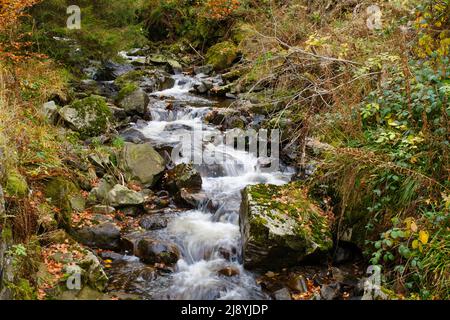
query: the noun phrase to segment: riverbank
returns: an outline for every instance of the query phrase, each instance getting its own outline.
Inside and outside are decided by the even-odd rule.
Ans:
[[[186,15],[176,15],[169,26],[163,20],[174,8],[155,4],[143,12],[151,41],[136,49],[105,45],[109,55],[95,54],[86,33],[60,34],[51,41],[65,49],[66,67],[38,56],[2,65],[1,121],[2,175],[0,268],[2,272],[1,297],[20,299],[261,299],[361,299],[364,295],[365,269],[372,264],[382,269],[382,290],[377,298],[445,298],[448,286],[448,155],[447,48],[444,29],[438,42],[419,19],[434,19],[427,4],[411,15],[413,5],[383,4],[384,22],[382,30],[368,30],[363,4],[321,5],[301,2],[258,9],[249,2],[226,15],[214,18],[202,15],[200,5]],[[280,171],[264,173],[270,159],[258,159],[207,140],[236,129],[280,130]],[[189,165],[187,158],[169,158],[183,134],[189,134],[202,127],[206,149],[224,154],[228,162],[222,165]],[[201,32],[205,22],[217,27],[210,33]],[[78,284],[82,287],[68,291],[67,283]],[[46,6],[35,10],[38,21]],[[186,33],[181,31],[193,24],[197,26]],[[125,32],[110,32],[121,37]],[[178,12],[189,9],[180,5]],[[75,60],[80,50],[86,52]]]

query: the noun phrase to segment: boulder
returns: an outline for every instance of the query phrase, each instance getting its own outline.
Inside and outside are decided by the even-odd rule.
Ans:
[[[331,223],[325,213],[311,200],[307,196],[300,183],[296,182],[284,186],[266,185],[262,184],[247,187],[243,190],[240,214],[240,222],[243,245],[244,265],[248,268],[272,268],[276,269],[294,265],[311,255],[327,251],[332,248]]]
[[[6,178],[5,193],[9,196],[23,197],[27,195],[29,190],[28,185],[26,180],[19,172],[15,171],[11,171],[6,174]]]
[[[49,101],[43,104],[42,113],[47,120],[52,124],[56,122],[58,113],[58,107],[55,102],[56,101]]]
[[[179,62],[174,59],[161,54],[153,54],[148,57],[148,61],[149,61],[154,64],[159,65],[166,65],[171,71],[175,73],[179,73],[182,72],[182,66]]]
[[[177,246],[174,244],[160,240],[153,239],[146,237],[137,241],[136,254],[143,261],[150,264],[161,263],[169,265],[175,264],[178,260],[180,256],[180,253]]]
[[[183,188],[191,192],[197,192],[201,190],[202,186],[202,179],[199,173],[192,164],[187,164],[183,163],[176,166],[172,169],[167,171],[163,179],[163,184],[166,190],[167,190],[173,194],[180,192]]]
[[[132,115],[136,115],[144,116],[148,114],[148,106],[150,99],[147,94],[143,89],[139,88],[133,84],[125,86],[119,93],[118,100],[119,107],[123,109],[127,114]]]
[[[211,65],[204,65],[202,66],[195,66],[194,69],[194,73],[197,75],[210,75],[214,69],[215,68]]]
[[[50,200],[51,204],[59,209],[56,219],[61,226],[71,229],[71,218],[73,211],[77,211],[82,212],[85,208],[85,202],[80,190],[76,184],[70,180],[64,177],[54,177],[45,186],[44,191],[45,197]]]
[[[92,220],[93,225],[87,226],[83,226],[75,231],[75,237],[83,244],[91,247],[103,249],[108,250],[118,250],[120,246],[120,229],[112,220],[112,219],[106,216],[98,214],[93,217]]]
[[[141,218],[140,222],[139,220],[139,225],[143,228],[147,230],[156,230],[166,228],[168,224],[169,220],[169,218],[167,214],[162,213],[162,214],[157,213],[155,214],[147,215]]]
[[[97,186],[92,189],[90,193],[88,198],[88,202],[92,204],[96,203],[97,202],[104,203],[109,199],[107,199],[109,191],[114,187],[116,183],[116,179],[113,177],[109,175],[105,175],[99,182]]]
[[[165,170],[165,161],[157,151],[148,143],[140,144],[125,143],[125,144],[120,162],[121,167],[125,170],[128,176],[129,180],[134,180],[146,186],[152,186],[157,182],[159,175]]]
[[[117,184],[108,192],[107,199],[109,204],[114,207],[126,206],[135,205],[139,205],[144,203],[144,197],[139,193],[135,191],[129,189],[123,185]]]
[[[212,65],[215,71],[220,71],[225,69],[231,66],[234,61],[238,56],[238,49],[233,43],[228,41],[224,41],[213,46],[208,50],[205,58],[207,64]]]
[[[80,133],[81,138],[94,137],[106,132],[109,126],[109,122],[112,116],[111,110],[108,107],[104,98],[96,95],[92,95],[87,98],[76,100],[70,105],[66,106],[59,110],[59,113],[62,119],[68,124],[70,128]]]

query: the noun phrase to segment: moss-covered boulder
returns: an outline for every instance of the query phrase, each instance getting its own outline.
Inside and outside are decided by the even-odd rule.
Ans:
[[[127,114],[131,115],[135,115],[144,116],[148,115],[148,106],[150,99],[147,94],[144,90],[133,83],[128,83],[125,87],[121,89],[118,95],[118,101],[119,107],[123,109]]]
[[[265,185],[261,184],[247,187],[242,193],[243,197],[241,206],[240,217],[241,231],[243,243],[244,264],[246,268],[277,269],[296,264],[312,254],[328,251],[332,246],[331,223],[323,211],[312,201],[308,198],[306,192],[299,183],[291,183],[285,186]]]
[[[28,191],[28,186],[27,182],[23,176],[19,173],[16,171],[7,172],[6,179],[5,193],[9,196],[23,197],[27,195]]]
[[[166,89],[172,87],[174,83],[174,79],[170,75],[170,74],[162,70],[155,69],[153,70],[133,70],[122,75],[117,78],[114,83],[121,92],[125,87],[130,87],[130,85],[134,85],[137,88],[139,85],[147,91],[154,91]],[[121,94],[117,97],[120,98]]]
[[[56,219],[61,226],[70,229],[71,227],[71,219],[73,211],[80,211],[78,212],[84,211],[85,201],[81,194],[80,190],[76,184],[67,178],[63,177],[54,177],[46,185],[44,189],[44,193],[47,199],[49,199],[52,205],[57,208],[56,213],[57,211]]]
[[[197,192],[201,190],[202,186],[202,179],[198,171],[194,168],[192,164],[187,164],[183,163],[176,166],[172,169],[167,171],[165,175],[163,180],[163,184],[168,191],[174,194],[180,192],[182,188],[188,190],[191,192]]]
[[[107,131],[112,114],[104,98],[96,95],[91,95],[91,96],[81,99],[76,100],[71,104],[60,109],[59,113],[63,120],[68,124],[70,128],[80,133],[81,138],[95,137]]]
[[[255,35],[256,33],[254,28],[252,25],[245,23],[239,23],[235,26],[234,26],[231,32],[231,38],[237,45],[241,45],[245,40]]]
[[[206,61],[206,64],[209,64],[213,66],[214,70],[219,71],[223,70],[231,66],[233,62],[238,56],[238,49],[232,42],[226,41],[217,44],[211,47],[208,51],[205,57]]]
[[[165,170],[165,161],[157,151],[148,143],[140,144],[126,143],[124,147],[120,161],[120,165],[126,172],[127,177],[129,180],[133,180],[147,186],[153,186],[158,179],[160,174]]]
[[[107,196],[108,202],[111,206],[115,207],[128,206],[141,205],[144,201],[144,197],[139,193],[135,191],[129,189],[123,185],[117,184],[110,190]]]
[[[120,233],[121,229],[114,221],[111,217],[106,215],[100,214],[94,214],[89,220],[89,224],[85,224],[83,220],[80,226],[74,228],[74,233],[76,238],[83,244],[91,247],[109,250],[118,250],[120,245]]]

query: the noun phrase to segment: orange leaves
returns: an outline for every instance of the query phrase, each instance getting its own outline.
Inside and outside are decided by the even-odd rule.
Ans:
[[[25,9],[32,6],[42,0],[0,0],[0,32],[5,30],[11,26],[12,24],[16,23],[18,19],[24,15]]]
[[[72,216],[72,222],[79,227],[88,226],[92,226],[92,216],[93,218],[92,212],[91,212],[87,210],[80,213],[74,213]]]
[[[306,282],[307,286],[307,291],[303,293],[296,294],[292,294],[292,299],[295,300],[309,300],[313,298],[315,294],[319,295],[320,293],[320,286],[315,286],[313,280],[308,279]]]
[[[222,20],[228,17],[234,13],[238,9],[240,5],[240,0],[208,0],[206,4],[206,17],[215,20]]]
[[[56,286],[60,281],[64,280],[64,276],[63,269],[65,265],[63,261],[81,261],[85,257],[85,253],[81,252],[82,248],[75,248],[70,245],[68,239],[63,243],[53,244],[43,249],[41,253],[44,264],[48,275],[38,286],[38,299],[46,299],[46,291]],[[70,262],[69,265],[74,263]]]
[[[31,36],[27,33],[21,34],[17,32],[16,27],[19,23],[20,18],[26,15],[25,12],[26,9],[41,1],[42,0],[0,0],[0,34],[6,36],[0,42],[0,60],[3,60],[13,64],[16,64],[31,56],[41,58],[43,55],[31,53],[26,50],[32,44],[28,41],[24,41],[24,36]]]

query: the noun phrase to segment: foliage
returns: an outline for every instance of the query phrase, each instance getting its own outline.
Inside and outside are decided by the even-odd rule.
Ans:
[[[191,41],[195,47],[202,47],[210,45],[216,42],[220,37],[224,36],[227,29],[233,22],[236,9],[239,7],[239,1],[235,0],[204,0],[200,1],[186,0],[160,0],[150,2],[145,14],[145,28],[149,39],[154,41],[171,40],[182,38],[186,38]]]
[[[26,35],[18,31],[19,20],[26,15],[26,9],[41,1],[42,0],[0,0],[0,60],[9,63],[15,63],[26,58],[31,54],[27,50],[31,43],[24,39]]]

